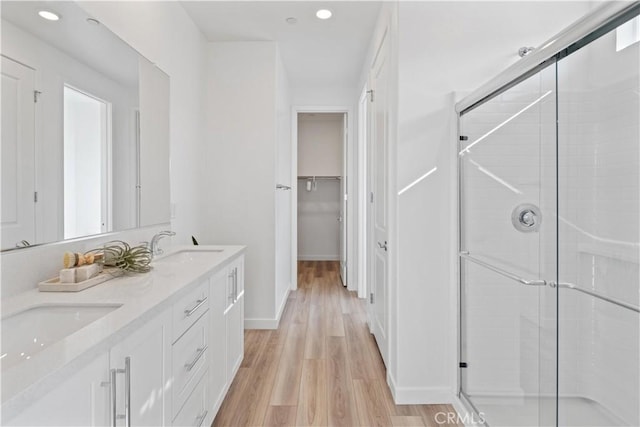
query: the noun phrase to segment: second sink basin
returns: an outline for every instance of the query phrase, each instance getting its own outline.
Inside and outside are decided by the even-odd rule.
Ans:
[[[209,259],[213,253],[218,253],[223,252],[223,249],[190,250],[185,249],[170,254],[156,260],[154,260],[154,263],[187,263]]]
[[[2,371],[28,360],[35,354],[43,350],[52,344],[75,332],[120,307],[120,305],[38,305],[2,319],[2,345],[1,349]]]

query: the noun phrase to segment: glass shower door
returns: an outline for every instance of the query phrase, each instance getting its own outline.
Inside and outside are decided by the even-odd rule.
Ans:
[[[559,256],[559,426],[640,426],[640,317],[639,312],[640,178],[640,17],[636,16],[558,62],[558,127],[559,203],[558,208],[560,249]]]
[[[556,83],[555,66],[550,66],[485,103],[463,114],[460,120],[459,162],[460,178],[460,251],[461,297],[460,388],[461,396],[473,406],[481,420],[492,426],[556,425],[557,289],[545,284],[557,280],[556,171]]]

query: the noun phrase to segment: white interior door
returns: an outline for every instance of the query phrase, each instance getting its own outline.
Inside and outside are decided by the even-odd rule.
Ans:
[[[340,185],[340,215],[339,219],[340,223],[340,270],[343,284],[346,288],[348,279],[347,270],[347,228],[348,224],[347,220],[348,210],[348,201],[347,186],[348,182],[347,169],[348,161],[347,140],[348,136],[347,119],[347,115],[343,114],[343,130],[342,134],[343,138],[342,149],[343,149],[342,162],[342,177]]]
[[[2,248],[14,248],[24,240],[31,244],[35,243],[35,168],[34,164],[35,154],[35,70],[3,56],[1,64],[1,106],[2,110],[1,151],[1,240]]]
[[[371,268],[370,313],[370,326],[376,340],[385,365],[388,361],[388,299],[389,295],[387,279],[388,261],[388,218],[387,214],[388,198],[388,163],[387,159],[388,147],[388,87],[389,83],[388,72],[388,64],[389,56],[385,37],[380,46],[371,72],[372,106],[371,110],[370,171],[370,202],[369,207],[371,223],[369,244],[371,252],[370,263]]]

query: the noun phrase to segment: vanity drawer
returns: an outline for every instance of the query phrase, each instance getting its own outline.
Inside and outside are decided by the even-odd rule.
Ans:
[[[209,361],[208,339],[209,327],[208,316],[203,316],[172,346],[172,372],[173,376],[172,393],[173,408],[174,416],[183,405],[186,399],[191,393],[195,385],[203,376],[203,372],[206,371]]]
[[[205,280],[193,290],[176,302],[173,307],[173,342],[176,342],[187,329],[206,312],[209,307],[209,291],[208,280]]]
[[[173,427],[199,427],[205,425],[205,421],[208,417],[208,409],[209,411],[208,401],[207,376],[205,371],[205,373],[196,385],[194,390],[178,414],[173,421]]]

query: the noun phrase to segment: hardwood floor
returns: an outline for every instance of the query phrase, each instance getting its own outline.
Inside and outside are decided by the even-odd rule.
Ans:
[[[395,405],[386,382],[385,368],[373,337],[369,332],[366,322],[365,302],[341,285],[338,262],[306,262],[298,262],[298,290],[291,293],[283,314],[278,330],[245,330],[245,358],[214,421],[213,426],[451,426],[458,424],[446,424],[447,413],[456,413],[450,405]]]

